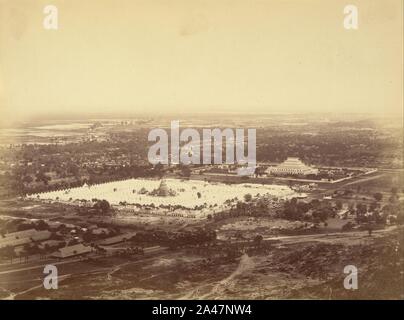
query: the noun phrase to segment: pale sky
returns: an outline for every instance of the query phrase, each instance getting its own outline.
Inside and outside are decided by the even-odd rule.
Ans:
[[[403,0],[365,0],[361,1],[323,0],[141,0],[0,0],[0,113],[5,117],[18,118],[47,113],[79,112],[126,113],[240,112],[257,113],[288,112],[325,112],[402,113],[403,104]],[[45,30],[43,26],[43,8],[49,4],[55,5],[59,12],[59,30]],[[344,8],[347,4],[357,5],[359,12],[359,29],[347,30],[343,28]]]

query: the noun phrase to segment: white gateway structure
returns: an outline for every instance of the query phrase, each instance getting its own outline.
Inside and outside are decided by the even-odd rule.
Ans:
[[[295,157],[288,157],[284,162],[275,167],[269,167],[266,172],[270,174],[279,175],[307,175],[312,174],[317,175],[318,173],[318,169],[305,165],[299,158]]]

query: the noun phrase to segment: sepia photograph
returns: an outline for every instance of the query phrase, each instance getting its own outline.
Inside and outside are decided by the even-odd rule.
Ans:
[[[0,300],[148,300],[157,302],[146,311],[152,316],[239,315],[252,317],[254,300],[404,300],[404,253],[403,0],[0,0]],[[186,301],[198,302],[190,308]]]

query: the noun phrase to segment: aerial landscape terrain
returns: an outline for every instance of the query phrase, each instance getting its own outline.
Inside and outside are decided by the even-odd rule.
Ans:
[[[74,301],[71,308],[59,307],[60,300],[134,300],[125,303],[138,318],[143,309],[150,316],[181,316],[206,306],[206,315],[240,314],[256,318],[260,309],[268,318],[280,300],[354,300],[359,313],[368,307],[357,300],[404,300],[404,235],[403,0],[358,0],[351,4],[340,0],[153,0],[108,0],[86,1],[0,0],[0,300],[58,300],[55,314],[40,302],[29,304],[52,316],[68,310],[81,315]],[[123,309],[102,301],[93,311],[109,310],[114,317]],[[301,307],[287,308],[281,301],[280,312],[301,311]],[[390,307],[368,303],[385,314]],[[318,307],[301,301],[313,315]],[[0,301],[19,311],[18,302]],[[328,311],[349,311],[327,305]]]
[[[169,124],[168,118],[89,119],[86,123],[67,120],[43,120],[38,123],[23,123],[17,128],[2,131],[0,233],[0,295],[2,299],[287,299],[293,298],[348,299],[403,299],[403,181],[402,154],[403,140],[399,121],[385,121],[364,117],[281,115],[269,115],[257,121],[253,118],[231,119],[240,127],[257,127],[257,166],[252,176],[237,176],[237,164],[189,165],[151,165],[141,145],[151,144],[147,140],[147,128]],[[59,290],[45,290],[42,283],[44,268],[48,263],[58,267]],[[358,266],[359,289],[352,291],[343,288],[345,265]],[[207,118],[196,121],[191,116],[181,119],[183,126],[215,126],[215,122]],[[226,120],[216,116],[216,121],[226,127]],[[293,171],[277,173],[291,166]]]

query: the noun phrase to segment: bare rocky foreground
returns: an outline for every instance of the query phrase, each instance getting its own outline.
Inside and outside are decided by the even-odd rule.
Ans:
[[[218,246],[194,248],[165,249],[130,260],[116,257],[108,257],[95,261],[67,261],[58,265],[60,280],[58,290],[46,290],[42,288],[43,266],[24,264],[13,268],[0,266],[0,297],[19,299],[208,299],[314,299],[403,299],[403,229],[401,227],[374,232],[370,238],[366,232],[356,232],[326,235],[322,234],[282,237],[277,241],[265,240],[259,244],[250,243],[244,247],[244,253],[224,251]],[[356,265],[359,271],[359,288],[355,291],[349,291],[343,288],[344,270],[345,265]]]

